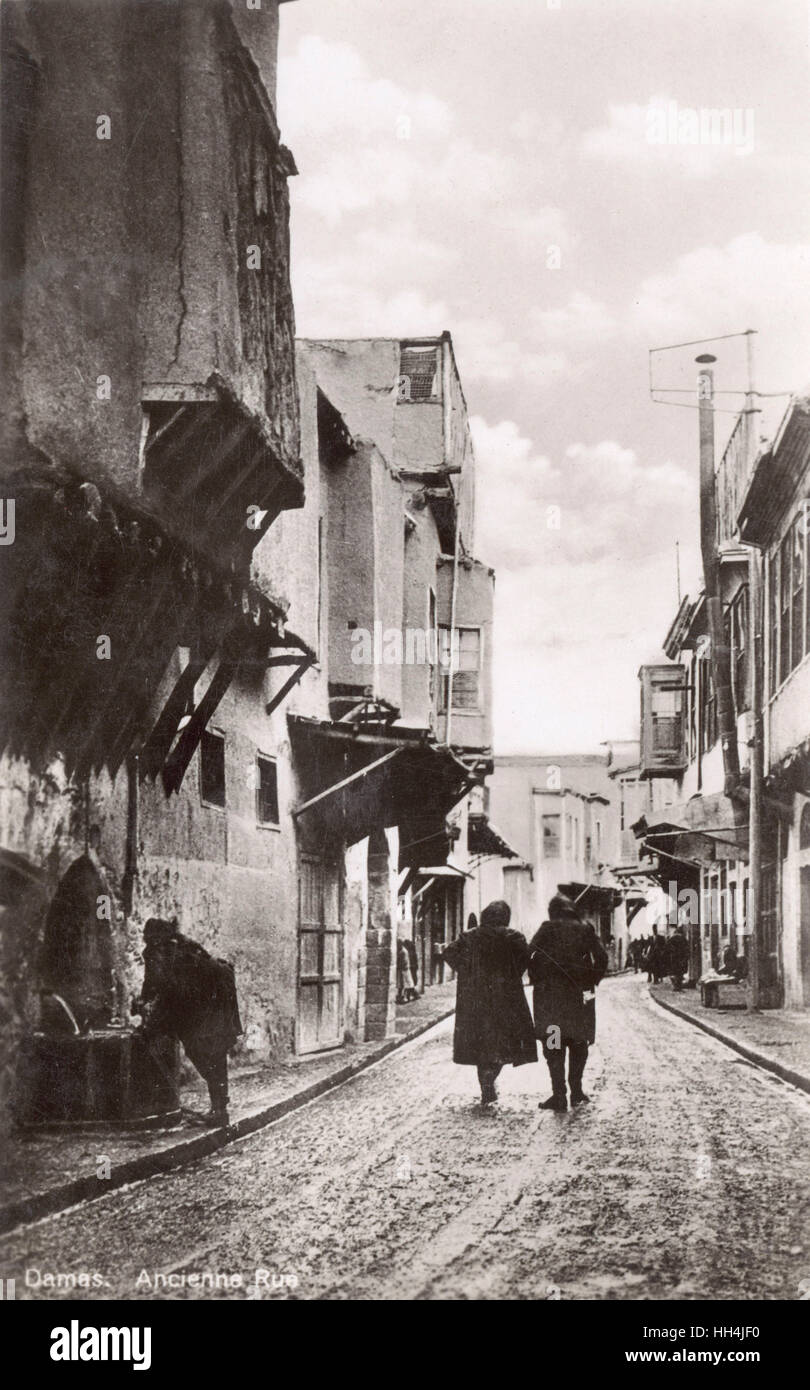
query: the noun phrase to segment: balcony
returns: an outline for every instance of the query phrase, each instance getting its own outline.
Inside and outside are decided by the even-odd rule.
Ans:
[[[685,730],[686,684],[686,667],[675,664],[642,666],[638,674],[641,684],[641,726],[640,777],[646,779],[658,777],[680,777],[687,767]]]

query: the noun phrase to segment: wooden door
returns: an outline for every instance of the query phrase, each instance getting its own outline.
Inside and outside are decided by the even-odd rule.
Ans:
[[[338,1046],[343,1043],[342,1000],[343,936],[341,906],[341,876],[339,863],[312,856],[302,856],[300,861],[299,892],[298,1012],[297,1047],[299,1052],[306,1053]]]

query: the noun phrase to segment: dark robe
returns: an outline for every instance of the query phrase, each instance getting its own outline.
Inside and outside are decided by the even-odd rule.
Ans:
[[[504,926],[481,926],[465,933],[444,949],[443,958],[458,974],[453,1058],[457,1064],[478,1066],[511,1064],[516,1066],[537,1061],[537,1052],[530,1012],[521,979],[528,965],[528,945],[522,933]]]
[[[150,1032],[178,1038],[192,1063],[205,1077],[234,1044],[243,1030],[239,1015],[233,966],[228,962],[211,956],[203,947],[178,933],[172,940],[148,945],[144,951],[145,974],[142,1001],[153,1006],[149,1011],[147,1027]]]
[[[607,970],[608,956],[591,926],[573,918],[563,918],[544,922],[530,943],[531,962],[530,977],[534,987],[533,1000],[536,1037],[547,1040],[549,1028],[559,1027],[562,1041],[594,1043],[595,1037],[595,1000],[583,1000],[583,993],[593,990]]]
[[[676,975],[681,975],[687,972],[689,961],[689,946],[684,936],[676,932],[666,943],[666,967],[669,974]]]

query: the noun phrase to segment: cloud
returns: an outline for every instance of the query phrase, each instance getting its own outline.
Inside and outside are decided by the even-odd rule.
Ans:
[[[689,535],[695,530],[696,480],[684,469],[672,462],[643,462],[633,450],[609,439],[590,445],[579,442],[568,445],[557,462],[538,452],[512,419],[490,425],[478,415],[471,422],[478,464],[477,499],[478,523],[477,550],[488,563],[513,570],[529,569],[543,557],[559,574],[570,568],[610,566],[618,583],[626,587],[628,567],[655,555],[679,535]]]
[[[453,202],[463,193],[465,200],[497,203],[506,198],[514,186],[514,171],[509,160],[496,153],[479,149],[463,135],[455,132],[455,115],[444,100],[427,91],[403,86],[371,75],[363,58],[351,45],[310,36],[303,38],[295,54],[279,64],[279,109],[283,112],[285,137],[294,149],[301,176],[293,184],[293,203],[317,214],[333,227],[348,215],[385,203],[397,207]]]
[[[636,295],[630,318],[631,326],[653,344],[738,332],[749,328],[758,329],[759,389],[777,391],[799,390],[806,381],[810,367],[810,244],[773,244],[754,232],[735,237],[724,246],[697,248],[679,257],[670,269],[644,278]],[[739,347],[733,363],[738,385],[745,385],[744,364]],[[731,359],[735,347],[720,343],[714,350],[720,358]],[[687,355],[690,372],[693,378],[693,348]]]
[[[586,729],[593,745],[601,739],[637,736],[637,668],[644,661],[659,654],[664,631],[677,606],[674,542],[681,538],[684,572],[696,566],[697,492],[696,479],[672,462],[643,462],[635,451],[614,440],[569,444],[556,460],[539,451],[512,419],[491,424],[475,415],[471,424],[477,459],[477,555],[496,568],[496,627],[495,710],[498,749],[580,746]]]
[[[494,384],[518,382],[540,389],[547,388],[562,376],[571,376],[574,370],[566,354],[557,350],[546,353],[528,350],[515,339],[509,337],[502,324],[490,318],[468,318],[453,321],[452,333],[462,381],[487,382]]]
[[[566,305],[556,309],[544,310],[533,309],[530,317],[533,330],[542,341],[564,342],[576,346],[591,345],[604,341],[616,331],[615,320],[604,304],[581,292],[575,292]]]
[[[755,113],[750,108],[722,109],[708,105],[699,109],[682,105],[667,95],[656,95],[645,103],[609,104],[606,123],[583,133],[581,149],[586,156],[606,162],[637,166],[646,174],[656,167],[669,173],[675,170],[688,177],[707,179],[721,168],[726,175],[736,169],[751,176],[751,155],[763,152],[755,142]]]

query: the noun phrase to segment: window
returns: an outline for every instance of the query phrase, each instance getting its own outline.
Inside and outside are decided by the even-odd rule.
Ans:
[[[669,689],[653,686],[651,697],[653,752],[666,751],[679,748],[681,740],[681,730],[683,689]]]
[[[260,824],[278,826],[279,822],[277,771],[275,759],[259,754],[258,759],[257,806],[257,819]]]
[[[453,688],[452,705],[453,711],[480,712],[481,631],[477,628],[459,628],[454,631],[452,658],[453,678]],[[440,714],[447,711],[448,698],[449,670],[451,662],[450,629],[442,626],[439,630],[439,650],[441,671],[440,692]]]
[[[700,659],[700,669],[702,752],[709,752],[717,740],[717,727],[716,702],[714,682],[711,669],[711,659],[705,656]]]
[[[790,630],[791,604],[791,537],[789,532],[783,539],[780,549],[780,584],[779,629],[780,656],[779,663],[779,684],[785,680],[790,670]]]
[[[432,709],[436,696],[437,686],[437,676],[436,663],[439,658],[439,650],[437,616],[437,599],[435,590],[429,586],[428,593],[428,604],[427,623],[431,641],[429,677],[429,695]]]
[[[225,758],[225,740],[223,735],[210,730],[204,730],[200,746],[200,786],[201,798],[207,805],[224,808],[226,803]]]
[[[807,542],[804,504],[776,551],[770,556],[771,621],[769,637],[770,679],[770,692],[773,693],[810,650],[810,605],[807,601]]]
[[[399,377],[397,385],[397,399],[399,403],[434,401],[438,399],[438,350],[436,346],[401,347]]]
[[[697,662],[693,652],[690,660],[687,677],[688,723],[688,733],[689,745],[688,754],[690,762],[697,758],[697,694],[696,688],[697,674]]]
[[[748,587],[743,586],[730,605],[728,613],[728,632],[731,657],[731,677],[734,708],[737,715],[748,709],[750,705],[748,690]]]
[[[770,606],[770,616],[768,638],[769,686],[770,694],[774,693],[779,683],[778,676],[778,650],[779,616],[778,571],[778,559],[775,553],[770,557],[768,566],[769,576]]]
[[[561,817],[559,813],[543,814],[542,821],[543,845],[543,856],[547,859],[560,858],[560,831]]]

